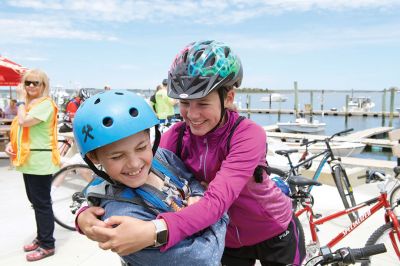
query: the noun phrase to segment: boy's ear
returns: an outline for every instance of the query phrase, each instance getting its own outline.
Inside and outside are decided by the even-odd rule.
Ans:
[[[99,164],[99,162],[95,153],[96,152],[90,152],[85,155],[95,164]]]

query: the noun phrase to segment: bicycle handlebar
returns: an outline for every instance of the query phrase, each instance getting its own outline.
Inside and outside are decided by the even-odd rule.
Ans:
[[[300,146],[310,146],[308,145],[314,144],[318,142],[324,142],[328,140],[329,141],[333,138],[352,131],[355,129],[351,128],[349,129],[348,129],[335,133],[329,137],[326,138],[322,140],[315,139],[311,141],[306,140],[308,139],[303,139],[302,144],[301,142]]]
[[[339,262],[343,265],[348,265],[353,264],[360,261],[367,260],[371,256],[386,252],[386,248],[384,244],[377,244],[375,245],[367,246],[362,248],[352,249],[348,247],[346,248],[341,248],[335,251],[336,252],[331,252],[329,248],[325,247],[321,248],[322,258],[316,265],[326,265],[334,263]]]
[[[339,136],[346,133],[350,132],[354,130],[355,129],[352,128],[348,129],[338,132],[334,134],[330,137],[328,138],[331,139],[336,136]]]

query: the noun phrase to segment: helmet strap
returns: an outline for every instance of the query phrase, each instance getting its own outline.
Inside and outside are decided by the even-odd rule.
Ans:
[[[221,109],[221,114],[220,119],[217,125],[217,127],[221,124],[225,115],[226,111],[226,109],[224,105],[224,88],[220,88],[218,91],[220,101]]]
[[[105,180],[114,185],[119,184],[114,180],[104,171],[98,169],[89,158],[85,155],[84,160],[92,171],[98,176]]]
[[[159,124],[158,124],[156,125],[155,126],[155,138],[152,149],[153,155],[154,157],[155,155],[157,150],[160,142],[161,137],[161,133],[159,129]]]

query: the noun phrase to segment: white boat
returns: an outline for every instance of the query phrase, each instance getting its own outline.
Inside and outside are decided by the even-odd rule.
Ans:
[[[285,102],[288,98],[285,96],[279,93],[272,93],[267,96],[261,97],[260,101],[267,102]]]
[[[375,103],[368,97],[352,97],[349,99],[348,106],[348,112],[356,112],[358,111],[363,112],[367,112],[371,111],[374,106],[375,108]],[[343,106],[343,111],[346,111],[346,106]]]
[[[277,123],[277,127],[278,126],[280,131],[282,132],[291,133],[299,133],[297,132],[304,133],[314,133],[324,131],[326,124],[327,123],[321,123],[317,120],[314,120],[311,122],[304,118],[298,118],[293,122],[281,122]]]

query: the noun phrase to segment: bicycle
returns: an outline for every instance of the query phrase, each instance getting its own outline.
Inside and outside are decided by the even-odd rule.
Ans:
[[[366,179],[366,183],[380,181],[384,181],[386,177],[392,181],[393,181],[392,189],[390,190],[389,197],[389,201],[391,206],[393,206],[397,203],[400,198],[400,181],[397,179],[393,179],[390,175],[386,175],[384,172],[377,170],[367,170],[365,175]],[[396,176],[400,174],[400,168],[396,166],[393,170]],[[395,209],[393,210],[397,217],[399,217],[400,215],[400,210]]]
[[[74,231],[75,229],[75,214],[86,200],[83,193],[85,189],[93,179],[94,173],[87,165],[81,164],[73,164],[64,167],[54,174],[53,173],[52,189],[51,193],[52,199],[53,213],[56,223],[65,228]]]
[[[386,248],[384,244],[377,244],[379,245],[368,246],[363,248],[353,249],[348,247],[339,249],[332,253],[330,247],[322,247],[320,250],[320,256],[317,256],[309,260],[305,265],[326,265],[331,264],[334,266],[345,265],[349,265],[354,264],[358,262],[362,262],[367,261],[369,257],[386,252]]]
[[[314,257],[320,247],[320,243],[317,232],[317,225],[321,225],[326,222],[334,220],[339,217],[359,210],[364,208],[369,207],[357,220],[349,225],[326,244],[327,248],[331,248],[351,233],[356,228],[363,223],[374,214],[381,209],[384,211],[384,224],[377,228],[368,239],[365,246],[371,246],[384,241],[391,243],[389,255],[385,256],[386,260],[396,261],[397,265],[400,260],[400,223],[393,210],[400,205],[400,198],[395,204],[391,205],[388,198],[387,186],[391,180],[387,177],[384,178],[384,182],[380,182],[377,184],[380,191],[380,195],[359,204],[351,208],[335,212],[323,217],[316,217],[312,208],[313,206],[310,201],[311,195],[309,191],[309,186],[316,185],[315,181],[299,176],[292,176],[288,179],[288,183],[297,187],[293,199],[303,207],[294,213],[298,217],[306,213],[308,227],[311,233],[311,242],[306,245],[307,254],[305,258],[309,259]],[[400,166],[394,170],[396,174],[395,179],[400,171]],[[363,266],[370,265],[370,261],[361,263]],[[377,259],[377,255],[371,258]],[[382,181],[380,179],[376,181]]]
[[[276,154],[284,156],[287,158],[290,170],[285,175],[284,179],[288,179],[291,176],[298,176],[300,167],[305,166],[310,167],[312,162],[315,158],[322,157],[322,158],[311,180],[317,181],[321,174],[323,167],[327,164],[330,166],[331,173],[344,206],[347,209],[356,205],[352,187],[344,167],[341,163],[340,157],[335,156],[330,145],[330,141],[335,137],[353,130],[354,129],[348,129],[336,133],[322,140],[311,140],[313,141],[303,140],[301,146],[305,146],[306,148],[300,160],[297,164],[294,164],[290,156],[293,153],[298,152],[298,149],[284,150],[279,150],[275,151]],[[309,146],[322,141],[326,145],[326,149],[318,153],[307,158]],[[358,217],[358,212],[348,213],[349,218],[353,223]],[[295,193],[296,188],[289,185],[291,193]],[[313,185],[308,186],[308,192],[311,192]],[[292,203],[295,211],[297,207],[296,202]]]

